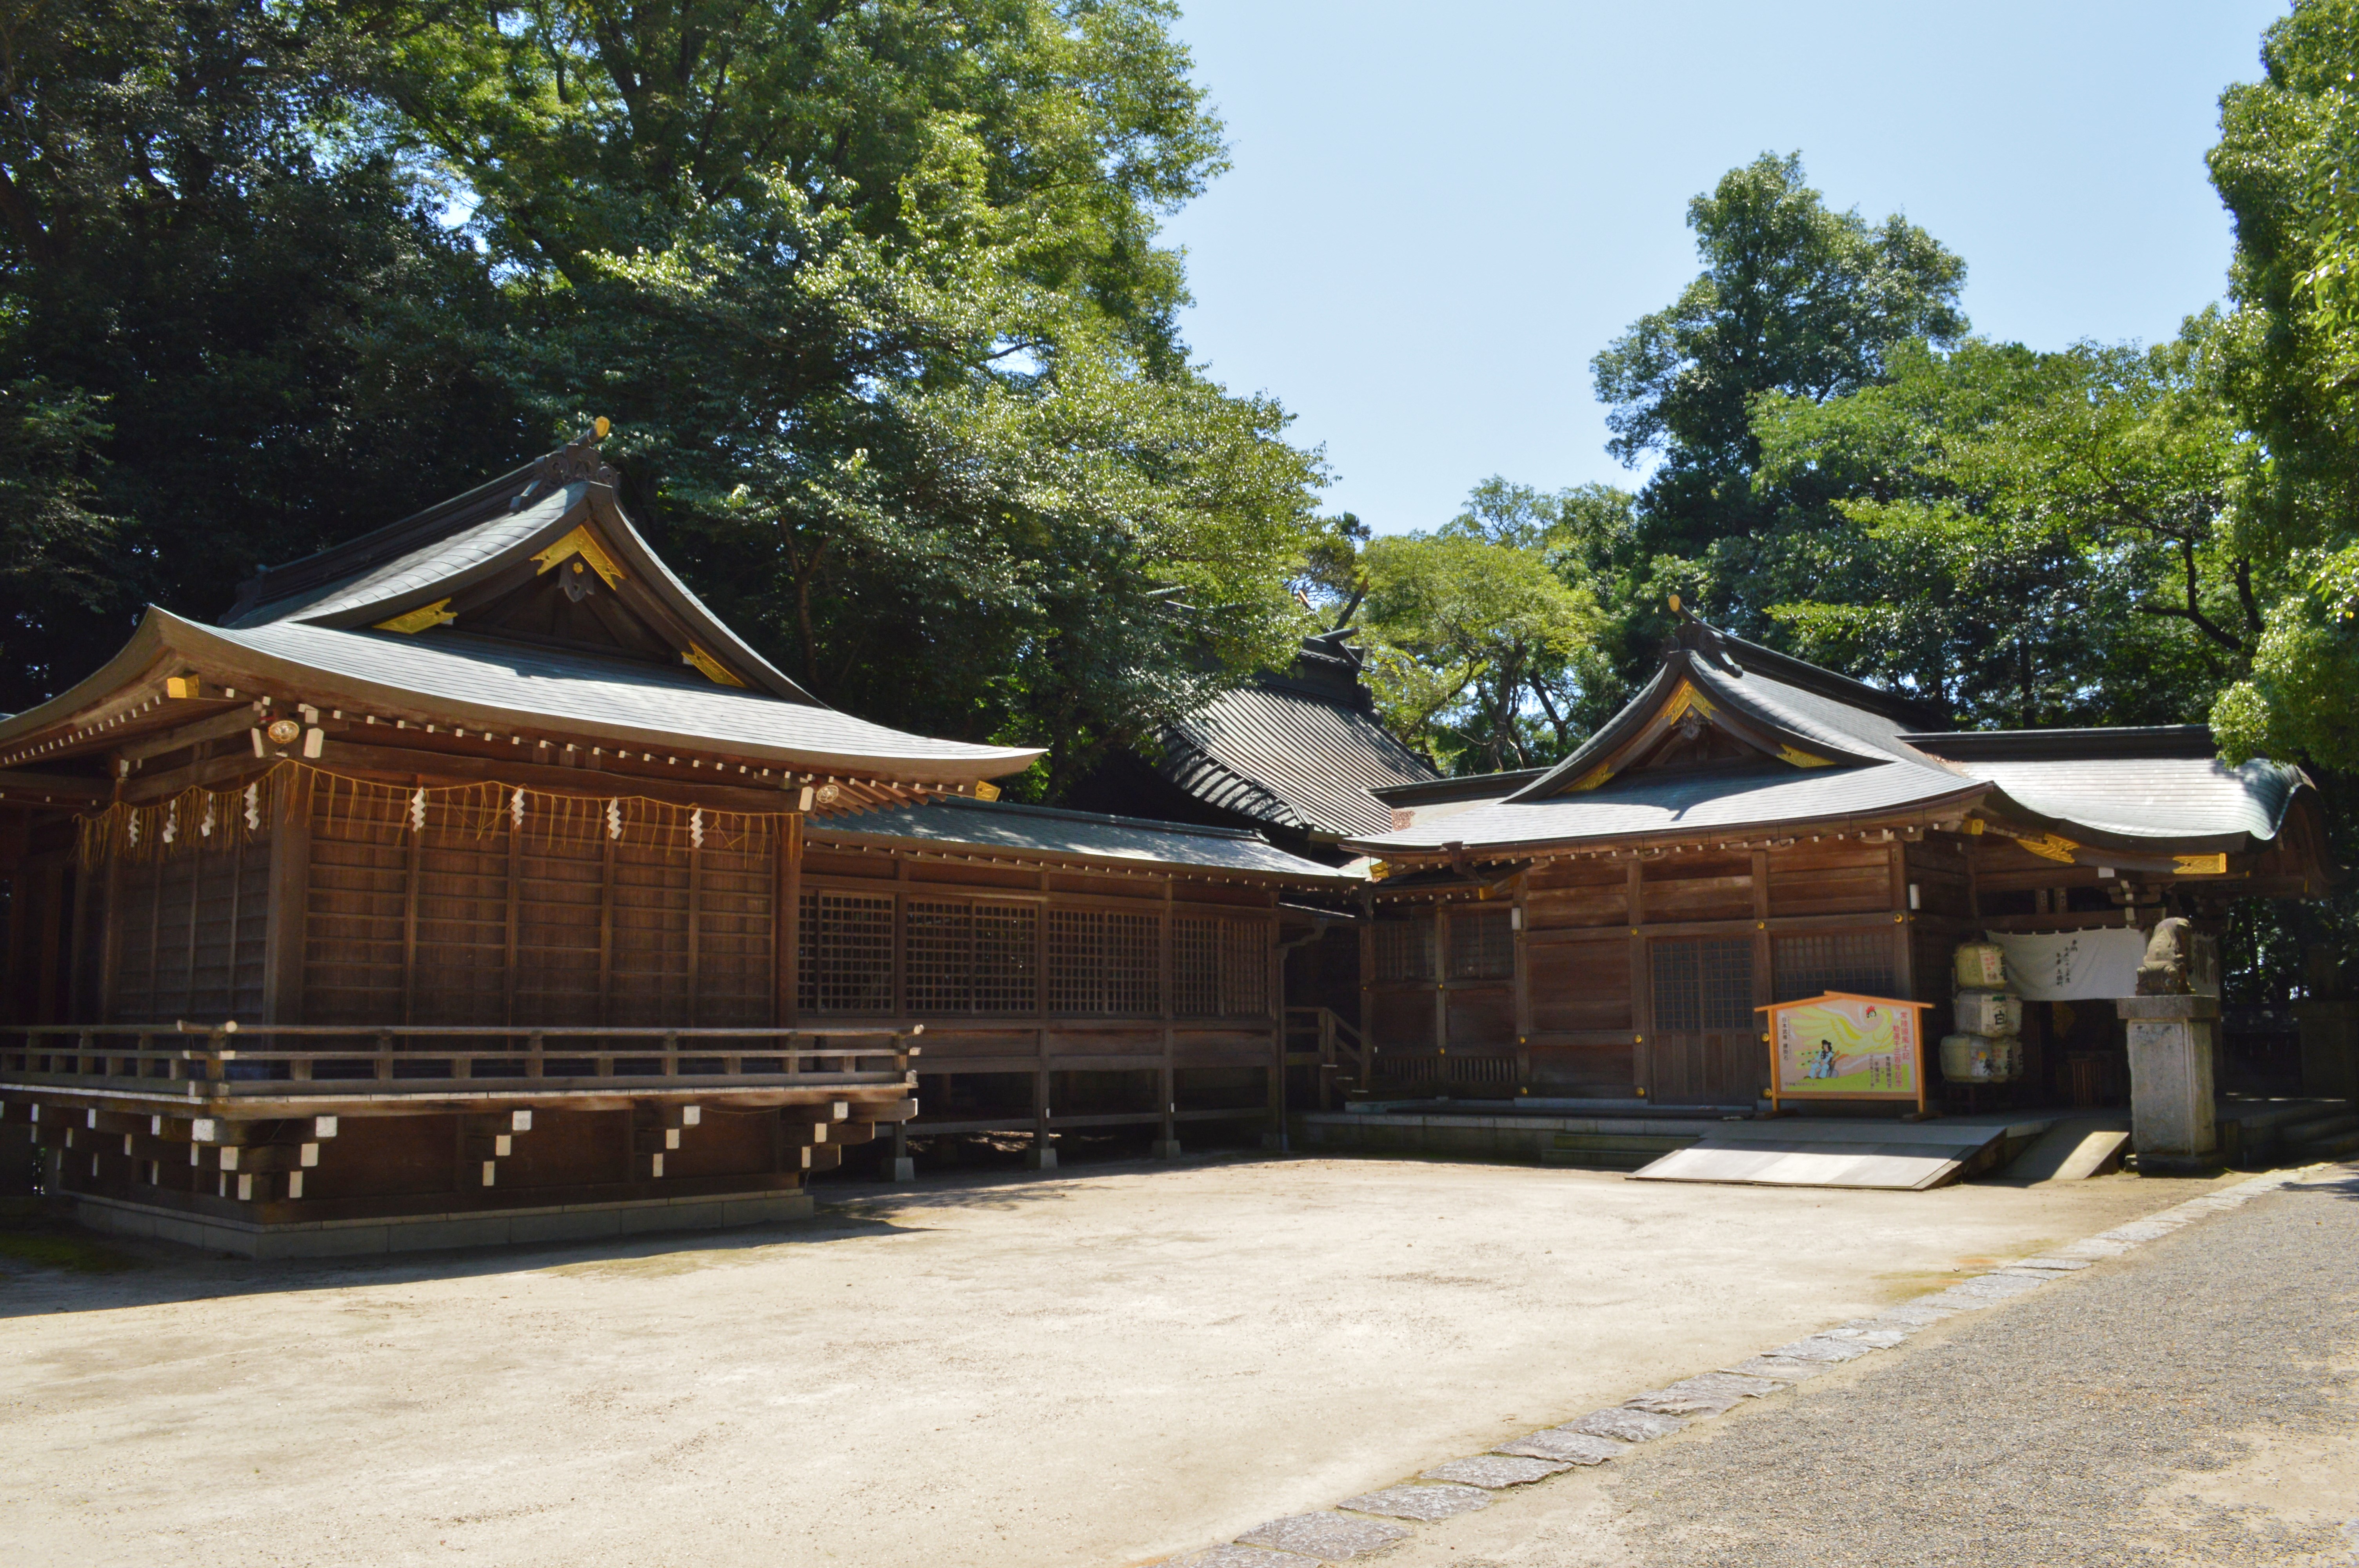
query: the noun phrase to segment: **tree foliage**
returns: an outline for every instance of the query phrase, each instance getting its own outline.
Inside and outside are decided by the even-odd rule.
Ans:
[[[1230,395],[1191,364],[1175,327],[1185,279],[1156,225],[1223,167],[1221,139],[1159,0],[661,0],[634,7],[354,0],[310,8],[251,0],[0,0],[0,218],[8,251],[0,322],[0,438],[23,456],[0,513],[17,556],[0,583],[0,631],[17,704],[52,692],[110,653],[143,599],[209,617],[255,564],[318,549],[501,470],[606,414],[631,506],[714,605],[830,700],[888,723],[1051,747],[1046,791],[1257,665],[1283,660],[1300,627],[1287,573],[1310,529],[1319,460],[1289,444],[1274,401]]]
[[[1821,403],[1773,395],[1756,405],[1764,458],[1755,485],[1788,514],[1795,555],[1816,591],[1771,611],[1805,654],[1936,701],[1965,722],[2027,728],[2060,724],[2182,722],[2246,667],[2258,622],[2250,563],[2223,542],[2226,488],[2236,465],[2236,439],[2188,341],[2151,351],[2085,344],[2054,354],[1973,341],[1945,355],[1919,343],[1895,352],[1889,382]]]
[[[2256,585],[2266,610],[2250,676],[2222,694],[2213,720],[2230,751],[2309,760],[2341,772],[2359,768],[2359,721],[2347,697],[2359,680],[2359,622],[2353,618],[2359,568],[2359,6],[2349,0],[2302,0],[2265,36],[2262,82],[2233,88],[2223,98],[2221,141],[2210,157],[2213,179],[2236,222],[2237,246],[2230,275],[2231,311],[2222,326],[2222,385],[2237,419],[2256,439],[2236,491],[2239,549],[2278,568]]]
[[[1619,701],[1601,646],[1601,590],[1610,591],[1610,568],[1628,536],[1630,497],[1599,485],[1550,493],[1494,477],[1474,488],[1460,514],[1435,531],[1374,537],[1354,516],[1334,520],[1311,551],[1302,587],[1321,600],[1334,625],[1356,622],[1365,630],[1368,676],[1386,721],[1402,740],[1452,771],[1468,773],[1522,768],[1561,758],[1586,734],[1588,715],[1603,701]]]
[[[255,0],[8,0],[0,9],[0,425],[11,470],[0,508],[11,559],[0,578],[0,707],[21,708],[71,683],[113,653],[145,600],[199,614],[217,612],[257,562],[284,560],[496,471],[514,457],[522,427],[505,396],[473,372],[440,324],[480,317],[494,295],[476,256],[436,223],[397,158],[344,133],[355,78],[330,20]]]
[[[505,283],[501,374],[551,425],[607,413],[633,499],[726,613],[832,702],[919,729],[1050,746],[1049,793],[1246,671],[1285,658],[1300,629],[1285,579],[1309,531],[1317,460],[1285,442],[1286,414],[1268,399],[1231,397],[1188,363],[1173,321],[1185,295],[1178,255],[1154,243],[1157,220],[1223,167],[1222,143],[1158,0],[812,3],[809,0],[663,0],[621,12],[592,5],[391,5],[366,29],[383,47],[386,135],[448,172]]]
[[[1951,341],[1967,330],[1958,301],[1965,265],[1924,232],[1897,215],[1872,226],[1854,210],[1834,212],[1806,182],[1799,155],[1764,155],[1690,201],[1687,218],[1705,268],[1669,308],[1643,318],[1593,361],[1597,395],[1609,406],[1610,451],[1629,465],[1652,453],[1661,458],[1642,495],[1642,532],[1650,549],[1694,556],[1753,534],[1761,520],[1749,481],[1760,460],[1752,413],[1754,399],[1767,393],[1821,402],[1885,380],[1892,351],[1913,340]]]

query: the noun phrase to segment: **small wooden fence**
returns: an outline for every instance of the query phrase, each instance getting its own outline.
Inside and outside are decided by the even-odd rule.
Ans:
[[[918,1029],[825,1031],[756,1028],[532,1028],[475,1025],[397,1026],[177,1023],[137,1025],[23,1025],[0,1027],[0,1089],[48,1088],[207,1101],[535,1096],[911,1087]]]

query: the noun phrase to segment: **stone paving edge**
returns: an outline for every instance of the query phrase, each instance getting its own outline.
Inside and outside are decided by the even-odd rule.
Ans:
[[[2266,1174],[2176,1205],[2035,1258],[2007,1264],[1888,1308],[1873,1318],[1855,1319],[1686,1380],[1740,1378],[1775,1385],[1752,1397],[1764,1399],[1845,1363],[1898,1346],[1926,1326],[1951,1316],[1996,1307],[2176,1231],[2196,1219],[2232,1211],[2254,1198],[2286,1188],[2322,1166],[2308,1165]],[[1337,1509],[1392,1503],[1413,1492],[1480,1494],[1434,1519],[1487,1507],[1495,1499],[1477,1487],[1433,1474],[1451,1465],[1474,1465],[1495,1455],[1549,1461],[1558,1472],[1610,1462],[1635,1445],[1722,1413],[1703,1409],[1690,1415],[1650,1411],[1637,1401],[1660,1398],[1666,1390],[1657,1390],[1472,1455],[1426,1467],[1419,1477],[1342,1500]],[[1294,1515],[1267,1522],[1219,1545],[1159,1560],[1162,1568],[1292,1568],[1299,1563],[1341,1562],[1396,1544],[1415,1532],[1393,1519],[1421,1517],[1383,1508],[1386,1519],[1335,1511]],[[1322,1538],[1349,1548],[1332,1552],[1308,1545]],[[1553,1474],[1511,1484],[1520,1487],[1553,1478]],[[1658,1426],[1644,1436],[1623,1435]]]

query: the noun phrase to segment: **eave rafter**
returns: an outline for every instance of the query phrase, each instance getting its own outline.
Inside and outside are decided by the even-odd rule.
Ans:
[[[900,779],[872,772],[810,766],[681,746],[623,745],[525,726],[469,721],[418,707],[336,707],[335,699],[246,685],[257,677],[184,669],[147,681],[0,752],[0,770],[16,770],[32,762],[105,756],[114,784],[81,779],[68,805],[116,794],[134,799],[223,780],[286,760],[332,769],[411,773],[445,762],[473,773],[490,763],[531,771],[534,784],[597,796],[647,784],[677,786],[702,783],[729,789],[788,795],[782,809],[830,815],[943,795],[972,795],[972,783]],[[157,774],[142,774],[142,764],[157,756],[241,736],[248,745]],[[29,797],[40,786],[27,783],[19,792],[0,776],[0,799]],[[273,724],[291,725],[292,734],[274,734]],[[51,784],[41,792],[57,795],[63,786]],[[562,770],[560,783],[543,776]]]

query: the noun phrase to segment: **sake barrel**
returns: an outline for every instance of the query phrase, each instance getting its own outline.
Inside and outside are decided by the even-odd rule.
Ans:
[[[2003,1048],[1997,1039],[1988,1035],[1962,1032],[1944,1035],[1940,1041],[1940,1058],[1944,1079],[1952,1083],[1980,1083],[1999,1081],[2005,1070]]]
[[[2023,1019],[2022,999],[1998,990],[1972,989],[1960,991],[1954,1000],[1954,1018],[1959,1032],[1993,1036],[2019,1035]]]
[[[1960,946],[1955,951],[1955,969],[1958,987],[1967,989],[2000,989],[2006,983],[2003,949],[1994,943],[1967,943]]]

